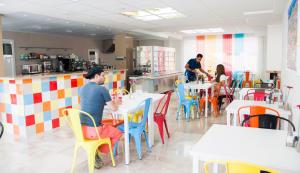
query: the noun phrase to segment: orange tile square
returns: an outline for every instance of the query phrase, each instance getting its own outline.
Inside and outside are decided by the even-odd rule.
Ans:
[[[23,93],[23,89],[21,84],[17,84],[16,87],[16,91],[18,95],[22,95]]]
[[[15,136],[19,136],[20,132],[19,126],[15,125],[13,127],[13,132]]]
[[[121,79],[121,75],[119,73],[117,76],[117,81],[120,81]]]
[[[23,84],[28,84],[32,83],[32,79],[30,78],[26,79],[23,79]]]
[[[59,117],[63,117],[63,113],[62,113],[65,108],[66,110],[66,107],[62,107],[64,108],[59,108]]]
[[[0,103],[0,112],[5,112],[5,104],[4,103]]]
[[[3,80],[0,80],[0,83],[3,83]]]
[[[78,102],[80,105],[80,97],[78,95]]]
[[[43,104],[43,112],[46,112],[51,110],[51,102],[49,101],[45,102]]]
[[[65,98],[65,93],[64,89],[60,89],[62,90],[58,90],[57,94],[58,92],[58,99]]]
[[[38,134],[44,132],[44,123],[38,123],[40,124],[36,124],[36,133]]]
[[[83,78],[78,78],[77,81],[77,85],[78,87],[83,86]]]
[[[71,79],[71,75],[64,75],[64,79],[66,80],[67,79]]]

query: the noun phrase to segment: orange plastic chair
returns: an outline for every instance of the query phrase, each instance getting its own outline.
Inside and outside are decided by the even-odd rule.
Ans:
[[[113,166],[115,166],[115,162],[112,150],[112,146],[110,138],[100,138],[100,136],[97,129],[96,130],[96,125],[94,120],[92,116],[87,113],[86,112],[75,109],[64,109],[62,112],[63,116],[67,118],[66,119],[72,130],[76,139],[76,142],[74,151],[72,167],[71,172],[74,172],[76,163],[77,153],[78,150],[81,146],[87,153],[88,161],[89,173],[94,173],[95,155],[99,146],[107,144],[109,147],[112,163]],[[95,140],[85,139],[83,135],[82,128],[80,121],[80,116],[85,116],[89,117],[92,121],[94,125],[98,140]]]
[[[208,102],[210,102],[213,108],[213,112],[215,116],[221,115],[220,114],[218,103],[218,99],[220,92],[220,88],[221,88],[219,84],[216,84],[214,87],[214,95],[212,96],[208,96]],[[205,99],[206,98],[201,98],[199,102],[199,107],[200,113],[201,113],[205,104],[206,104]]]
[[[244,162],[236,161],[219,161],[215,160],[217,161],[206,161],[204,165],[205,173],[209,173],[213,171],[209,171],[209,166],[213,164],[224,165],[225,169],[226,169],[226,173],[259,173],[263,172],[272,173],[279,173],[276,170],[258,165]]]
[[[247,71],[245,73],[245,82],[244,80],[242,86],[245,87],[252,88],[253,87],[253,83],[254,82],[250,81],[250,73],[251,72]]]
[[[246,109],[250,109],[250,114],[248,114],[248,116],[255,115],[266,114],[267,109],[268,110],[271,111],[277,115],[278,116],[280,116],[279,112],[271,108],[266,107],[262,106],[243,106],[238,109],[238,121],[240,125],[241,123],[241,111]],[[259,126],[259,119],[258,117],[254,117],[249,120],[249,126],[252,127],[258,128]],[[278,122],[279,124],[279,121]]]

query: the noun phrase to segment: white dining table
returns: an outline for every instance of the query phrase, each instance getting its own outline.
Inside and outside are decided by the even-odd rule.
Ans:
[[[187,88],[191,90],[205,90],[205,99],[206,103],[208,103],[208,90],[213,87],[215,83],[213,82],[197,83],[199,82],[189,82],[184,84],[184,88]],[[208,105],[209,104],[205,104],[205,117],[208,117]]]
[[[191,149],[191,154],[193,158],[193,173],[200,173],[202,169],[200,169],[200,163],[210,160],[234,160],[251,163],[275,169],[283,173],[300,173],[300,153],[294,148],[286,146],[287,131],[266,129],[244,127],[220,125],[214,124]]]
[[[140,108],[139,106],[145,99],[150,98],[152,99],[150,106],[148,118],[148,129],[149,143],[151,147],[154,143],[154,122],[153,118],[154,108],[155,110],[154,104],[158,102],[164,95],[165,94],[161,94],[149,93],[141,92],[137,93],[138,92],[134,93],[123,96],[121,106],[120,104],[118,110],[113,114],[118,114],[123,116],[124,120],[124,129],[125,149],[125,164],[129,164],[130,162],[129,137],[129,127],[128,114],[134,112]]]
[[[237,120],[238,109],[241,107],[246,106],[262,106],[270,108],[276,110],[280,115],[280,116],[285,118],[288,119],[291,114],[291,111],[287,110],[285,110],[282,108],[280,108],[279,104],[269,104],[264,101],[243,100],[233,100],[226,108],[227,121],[227,125],[230,126],[231,124],[231,115],[233,115],[233,125],[236,126],[238,125]],[[288,129],[288,124],[289,123],[285,122],[284,123],[283,129]]]
[[[261,89],[266,91],[266,93],[270,93],[270,89],[256,88],[243,88],[239,90],[239,99],[241,100],[245,99],[244,98],[247,94],[249,90]],[[277,97],[278,100],[282,95],[281,91],[277,91],[273,94]]]

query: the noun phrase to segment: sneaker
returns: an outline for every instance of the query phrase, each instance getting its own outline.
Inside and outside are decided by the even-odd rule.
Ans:
[[[96,153],[95,158],[95,163],[94,167],[97,169],[99,169],[104,166],[104,163],[101,158],[98,154],[99,153]]]

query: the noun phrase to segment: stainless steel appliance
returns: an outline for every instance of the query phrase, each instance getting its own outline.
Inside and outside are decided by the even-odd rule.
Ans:
[[[52,71],[52,65],[51,61],[44,61],[43,64],[43,71],[44,73],[48,73]]]
[[[3,39],[3,50],[4,66],[3,64],[4,70],[4,75],[7,76],[15,76],[16,72],[15,63],[15,57],[14,46],[14,42],[13,40]]]
[[[40,64],[31,64],[29,65],[23,65],[22,68],[22,74],[35,74],[40,73],[42,72],[42,68]]]

